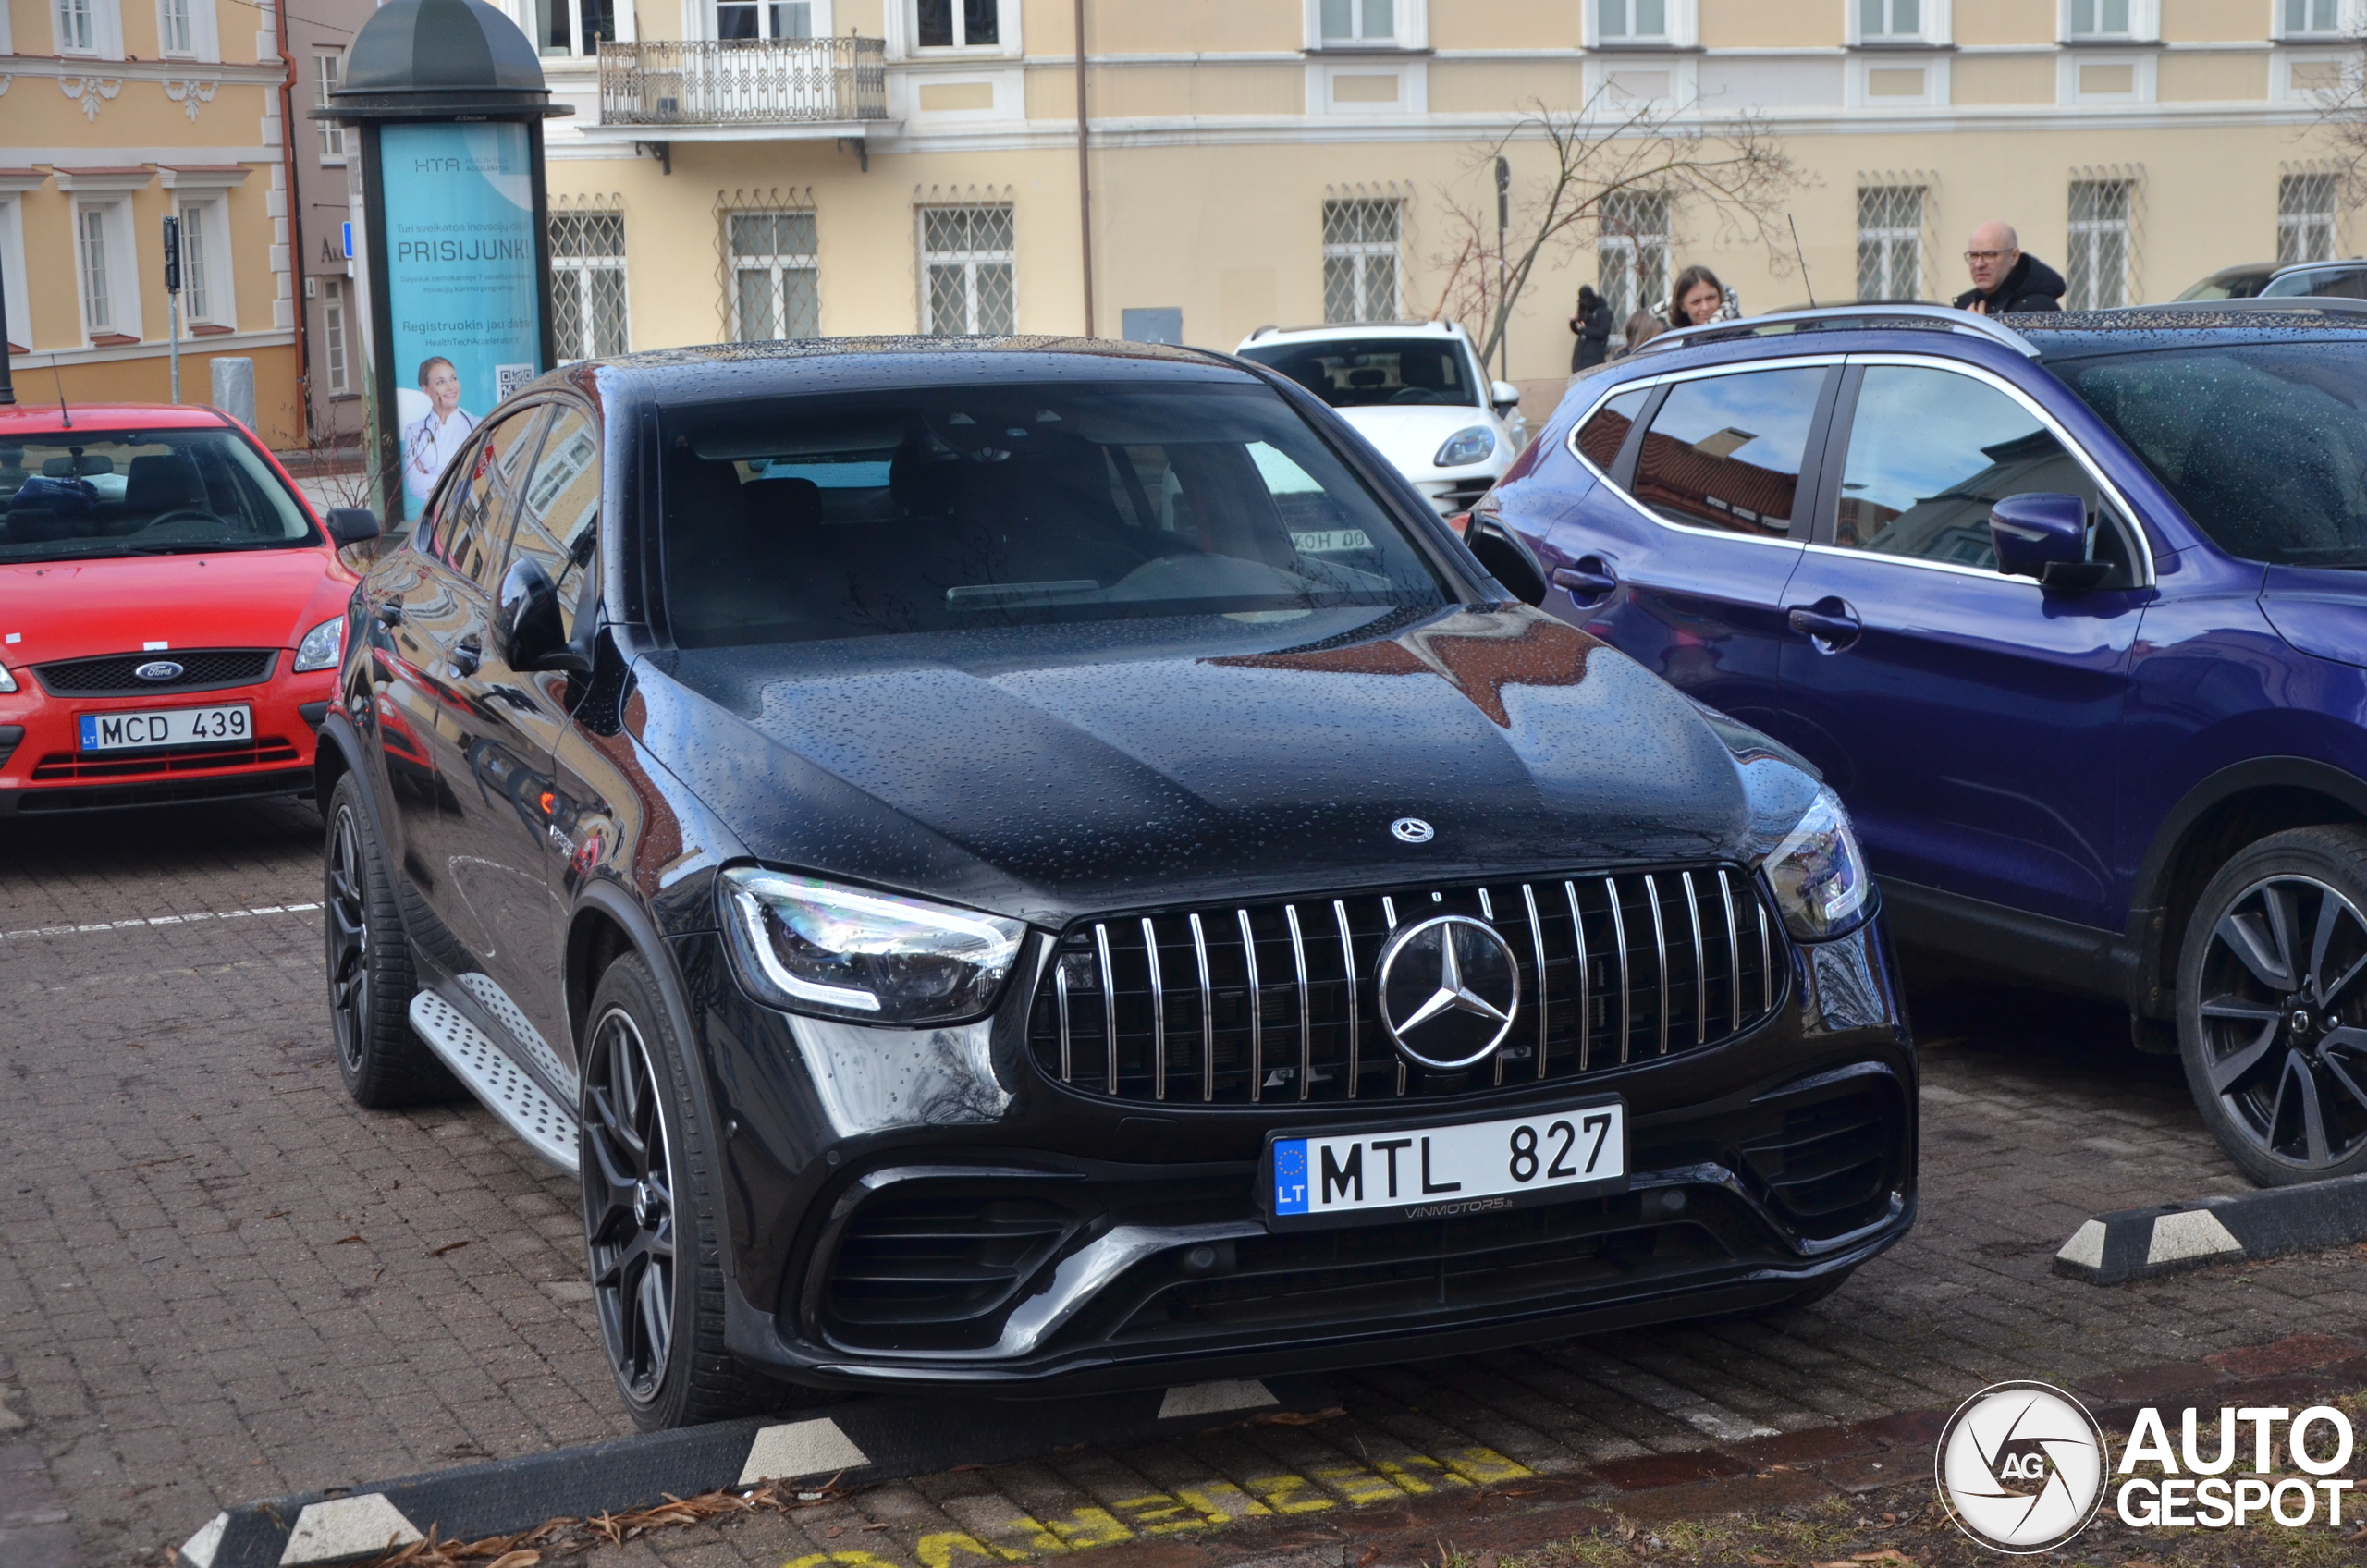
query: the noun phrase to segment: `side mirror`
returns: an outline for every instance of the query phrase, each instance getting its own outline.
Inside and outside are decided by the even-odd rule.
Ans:
[[[497,628],[505,659],[512,669],[522,671],[558,670],[587,674],[590,662],[565,639],[558,592],[541,564],[529,557],[513,561],[502,579],[497,603]]]
[[[1490,385],[1490,403],[1500,414],[1518,406],[1522,399],[1520,389],[1508,381],[1497,380]]]
[[[325,512],[324,522],[333,543],[339,547],[377,539],[381,533],[380,521],[374,513],[365,508],[334,508]]]
[[[1476,557],[1496,581],[1521,601],[1534,607],[1541,606],[1548,594],[1548,584],[1542,569],[1525,544],[1492,517],[1474,513],[1466,525],[1466,542]]]
[[[2081,498],[2068,494],[2033,493],[2005,497],[1991,508],[1990,525],[2000,572],[2049,581],[2050,568],[2087,564],[2087,508]]]

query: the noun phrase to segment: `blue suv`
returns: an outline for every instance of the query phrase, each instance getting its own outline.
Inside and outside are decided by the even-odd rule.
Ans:
[[[1671,335],[1576,383],[1546,429],[1472,517],[1471,542],[1502,580],[1646,665],[1705,705],[1755,727],[1812,762],[1848,804],[1901,941],[2041,985],[2125,1000],[2138,1048],[2178,1052],[2205,1121],[2254,1181],[2282,1183],[2367,1171],[2367,317],[2312,300],[2287,310],[2234,300],[2226,306],[1988,319],[1923,307],[1854,307],[1716,325]]]

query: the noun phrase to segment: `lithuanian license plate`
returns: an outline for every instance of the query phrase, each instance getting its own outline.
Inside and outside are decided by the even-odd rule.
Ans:
[[[1317,1134],[1279,1133],[1269,1138],[1268,1208],[1274,1228],[1287,1229],[1364,1220],[1432,1219],[1481,1213],[1625,1187],[1627,1149],[1623,1102],[1610,1100],[1490,1121]]]
[[[197,745],[233,744],[250,741],[253,736],[250,704],[243,704],[139,712],[115,712],[79,715],[80,749],[85,753]]]

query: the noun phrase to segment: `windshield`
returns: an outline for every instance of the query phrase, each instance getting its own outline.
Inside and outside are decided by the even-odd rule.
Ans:
[[[2179,301],[2213,300],[2235,298],[2250,298],[2259,295],[2274,273],[2271,268],[2229,269],[2212,276],[2193,285],[2175,298]]]
[[[666,597],[675,641],[694,647],[1165,616],[1220,615],[1251,622],[1294,620],[1333,606],[1436,607],[1447,602],[1441,581],[1401,527],[1282,398],[1262,388],[1060,386],[940,388],[671,410],[662,415]]]
[[[1478,406],[1481,399],[1460,343],[1449,337],[1380,337],[1250,345],[1240,350],[1241,357],[1272,367],[1336,408],[1394,405]]]
[[[80,429],[7,439],[0,445],[0,564],[249,548],[283,548],[315,543],[319,538],[296,498],[255,451],[230,429],[166,430]]]
[[[2209,346],[2055,363],[2052,368],[2130,446],[2213,542],[2237,557],[2268,563],[2332,567],[2367,567],[2367,343],[2318,341]]]

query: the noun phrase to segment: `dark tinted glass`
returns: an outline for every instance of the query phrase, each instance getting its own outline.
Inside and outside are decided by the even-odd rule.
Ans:
[[[277,474],[243,441],[227,430],[84,429],[13,436],[0,442],[0,562],[289,546],[317,542],[319,537]]]
[[[1637,499],[1672,521],[1764,536],[1785,534],[1789,530],[1807,437],[1827,369],[1819,366],[1769,370],[1708,377],[1676,384],[1669,391],[1644,438],[1632,487]]]
[[[1147,390],[1137,387],[1016,385],[668,410],[662,421],[667,608],[676,641],[696,647],[1188,614],[1287,622],[1334,606],[1442,606],[1442,584],[1397,523],[1283,401],[1264,388]]]
[[[599,505],[602,474],[595,426],[583,411],[569,408],[558,414],[543,444],[531,476],[518,494],[518,521],[510,557],[532,556],[557,587],[564,630],[570,635],[584,568],[589,564]]]
[[[1916,366],[1871,366],[1865,371],[1852,422],[1833,543],[1839,546],[1980,568],[1995,567],[1988,510],[1997,500],[2021,493],[2078,494],[2094,510],[2096,492],[2084,469],[2033,413],[1995,387],[1953,372]]]
[[[2367,350],[2354,343],[2299,342],[2283,344],[2211,345],[2060,363],[2053,367],[2135,451],[2209,537],[2234,556],[2264,562],[2327,567],[2367,567]]]
[[[1599,469],[1609,472],[1650,395],[1650,388],[1623,393],[1608,400],[1576,434],[1577,450]]]
[[[1481,398],[1459,343],[1452,339],[1382,337],[1370,339],[1252,345],[1242,349],[1241,356],[1275,368],[1334,407],[1389,405],[1478,405]]]
[[[512,483],[533,456],[533,438],[547,410],[535,406],[507,417],[481,433],[461,453],[437,503],[434,552],[491,594],[497,587],[511,520],[509,501]]]

